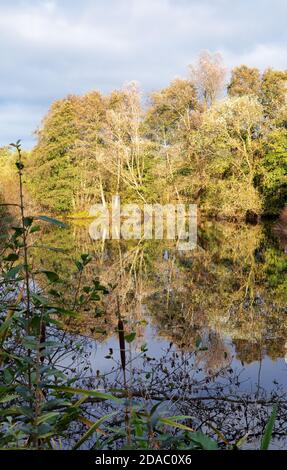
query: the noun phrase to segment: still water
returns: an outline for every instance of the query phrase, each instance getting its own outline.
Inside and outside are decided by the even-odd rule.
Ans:
[[[246,433],[256,442],[274,403],[281,403],[275,430],[274,447],[286,448],[286,426],[287,344],[287,259],[282,242],[276,235],[271,224],[248,225],[205,221],[199,228],[197,249],[182,253],[169,241],[93,241],[89,235],[89,221],[73,222],[67,230],[46,228],[41,244],[62,249],[65,253],[51,252],[48,261],[38,260],[48,268],[57,269],[72,287],[66,293],[72,297],[76,287],[74,260],[82,253],[90,253],[93,257],[82,283],[88,284],[97,276],[109,292],[94,310],[88,309],[66,326],[72,344],[75,338],[82,338],[81,352],[70,359],[74,369],[82,369],[84,386],[106,389],[122,387],[122,375],[117,334],[118,306],[125,323],[125,333],[130,340],[127,347],[128,384],[134,394],[152,400],[164,400],[170,408],[185,414],[196,416],[199,426],[208,419],[229,439],[234,440]]]

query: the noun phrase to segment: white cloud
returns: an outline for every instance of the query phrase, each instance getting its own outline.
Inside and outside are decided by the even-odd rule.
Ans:
[[[287,5],[285,0],[252,0],[187,0],[67,0],[0,0],[0,36],[1,58],[0,83],[0,122],[1,126],[0,145],[8,142],[11,133],[16,134],[21,130],[29,136],[38,124],[42,110],[46,110],[52,101],[69,93],[80,93],[97,88],[106,92],[128,80],[137,79],[146,91],[166,85],[175,76],[186,74],[187,66],[202,49],[219,50],[223,52],[228,66],[245,63],[263,68],[271,65],[280,68],[286,68],[286,58],[285,45],[287,37],[285,22],[287,15]]]
[[[27,7],[22,10],[18,10],[14,11],[12,7],[1,12],[0,19],[0,26],[1,36],[14,43],[21,45],[21,43],[34,49],[65,49],[69,48],[79,50],[84,49],[86,51],[95,47],[116,51],[124,49],[126,45],[112,30],[107,30],[95,17],[95,23],[93,24],[84,21],[79,18],[70,18],[59,12],[56,7],[56,3],[48,3]]]
[[[256,45],[248,51],[241,54],[237,54],[226,52],[225,54],[225,58],[230,66],[231,67],[235,66],[239,64],[245,64],[251,66],[256,67],[262,70],[267,67],[271,66],[273,68],[280,68],[287,69],[287,52],[286,48],[280,45],[266,44],[259,44]]]

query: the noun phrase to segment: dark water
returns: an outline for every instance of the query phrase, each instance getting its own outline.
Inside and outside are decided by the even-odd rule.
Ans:
[[[119,349],[117,335],[117,298],[119,298],[121,314],[125,321],[126,334],[135,333],[135,338],[128,346],[128,386],[137,394],[151,400],[162,399],[170,410],[196,416],[199,426],[208,419],[232,441],[248,433],[253,444],[257,442],[274,403],[281,403],[276,425],[274,447],[286,448],[286,422],[287,342],[287,259],[284,249],[270,224],[253,226],[227,223],[206,222],[199,227],[197,248],[189,252],[179,252],[171,242],[159,241],[104,241],[93,241],[89,235],[89,223],[81,222],[72,224],[68,230],[50,229],[43,236],[42,244],[69,250],[67,254],[52,253],[44,263],[50,268],[57,268],[73,287],[75,269],[71,257],[75,259],[82,253],[91,253],[93,258],[83,282],[87,284],[97,275],[105,286],[110,286],[110,292],[96,310],[88,310],[67,326],[72,338],[82,338],[81,353],[72,360],[74,368],[82,370],[84,385],[103,389],[122,386],[122,373],[119,363]]]

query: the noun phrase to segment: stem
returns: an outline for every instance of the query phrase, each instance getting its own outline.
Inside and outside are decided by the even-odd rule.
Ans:
[[[31,332],[31,304],[30,283],[30,279],[28,259],[28,253],[27,232],[25,224],[25,210],[24,203],[22,170],[23,168],[21,150],[21,146],[17,142],[16,148],[18,155],[18,161],[16,165],[18,169],[19,183],[20,205],[21,221],[23,232],[22,236],[23,242],[24,264],[25,285],[26,295],[26,307],[27,321],[26,334],[29,336]],[[30,405],[32,410],[34,405],[32,395],[32,383],[31,370],[31,366],[29,363],[28,368],[28,384],[31,394]],[[37,440],[35,436],[32,436],[32,444],[37,445]],[[27,353],[29,358],[31,355],[31,350],[29,349]],[[36,396],[36,410],[38,401]]]
[[[31,301],[29,277],[28,253],[27,238],[27,234],[25,224],[25,216],[24,199],[23,190],[22,167],[22,159],[21,150],[19,146],[17,146],[17,150],[19,161],[18,173],[19,177],[19,183],[20,203],[21,221],[23,232],[23,241],[24,263],[25,280],[26,294],[26,304],[28,319],[28,325],[27,332],[29,335],[30,331],[31,307]]]

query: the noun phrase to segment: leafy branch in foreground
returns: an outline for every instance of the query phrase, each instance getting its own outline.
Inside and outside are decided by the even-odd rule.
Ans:
[[[16,164],[19,186],[19,197],[20,223],[9,226],[1,240],[0,271],[0,343],[1,347],[0,358],[1,367],[0,374],[0,447],[33,448],[48,448],[53,446],[52,439],[59,439],[72,421],[76,420],[80,412],[80,403],[74,399],[75,391],[71,400],[62,397],[62,393],[53,386],[68,387],[77,377],[71,377],[57,365],[55,352],[65,351],[65,344],[57,339],[57,333],[64,317],[76,314],[76,310],[65,307],[61,294],[56,295],[58,286],[61,282],[59,275],[54,271],[35,270],[31,259],[29,242],[30,238],[40,230],[39,226],[34,225],[34,221],[38,220],[54,224],[64,229],[66,224],[45,216],[30,217],[25,214],[23,187],[23,177],[24,165],[22,160],[21,145],[18,140],[13,146],[16,150]],[[81,305],[89,298],[89,303],[99,299],[95,292],[103,292],[103,287],[96,281],[86,294],[82,292],[80,284],[74,302],[74,307]],[[48,280],[49,291],[54,293],[53,301],[42,289],[43,276]],[[81,271],[90,262],[91,258],[83,255],[81,259]],[[102,394],[100,398],[107,399],[111,396]],[[61,304],[54,302],[58,296]]]

